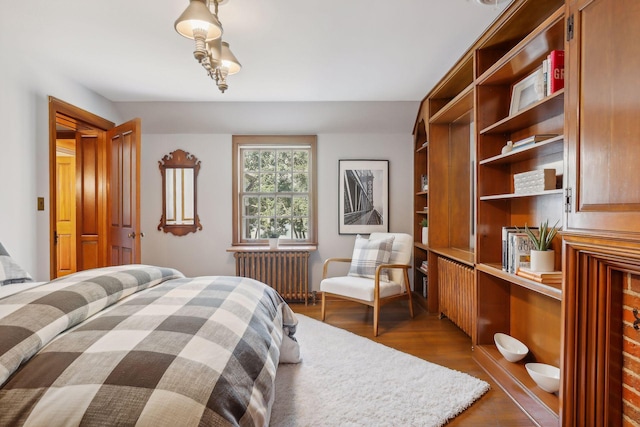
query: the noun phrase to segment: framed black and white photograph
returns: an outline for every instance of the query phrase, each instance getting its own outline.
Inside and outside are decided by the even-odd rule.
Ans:
[[[369,234],[373,232],[388,232],[389,228],[388,189],[389,177],[388,173],[389,165],[389,160],[339,160],[339,234]]]
[[[542,68],[540,68],[513,86],[509,114],[513,115],[538,101],[542,100],[544,97],[544,78]]]

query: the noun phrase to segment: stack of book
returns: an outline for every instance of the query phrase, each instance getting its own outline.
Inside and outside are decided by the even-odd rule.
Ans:
[[[530,146],[538,142],[558,136],[558,134],[536,134],[529,137],[513,142],[512,149],[515,150],[529,146]]]
[[[515,275],[518,270],[524,267],[530,267],[530,252],[534,247],[533,243],[524,231],[524,227],[502,227],[502,270]],[[529,227],[530,230],[537,234],[537,227]]]
[[[564,88],[564,50],[552,50],[543,62],[542,66],[545,95],[548,96],[563,88]]]
[[[553,285],[557,285],[562,283],[562,271],[542,272],[535,272],[526,267],[522,267],[517,270],[517,275],[539,283]]]
[[[428,275],[427,277],[428,269],[428,262],[429,261],[425,260],[421,263],[420,269],[425,274],[422,279],[422,293],[424,298],[427,298],[428,292]]]
[[[426,260],[422,261],[421,267],[420,267],[423,272],[428,272],[428,262],[429,261]]]

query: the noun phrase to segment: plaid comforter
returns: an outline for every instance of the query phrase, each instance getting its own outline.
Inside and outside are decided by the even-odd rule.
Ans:
[[[99,279],[92,278],[67,286],[60,286],[67,278],[0,300],[0,365],[11,375],[0,390],[0,425],[68,426],[75,425],[209,426],[226,425],[268,425],[274,394],[273,387],[283,335],[283,325],[291,336],[295,331],[295,316],[274,289],[252,279],[220,276],[185,278],[173,269],[158,269],[150,285],[138,283],[138,287],[146,288],[87,320],[96,305],[106,307],[106,302],[127,293],[133,285],[112,293],[98,291],[110,277],[132,275],[138,278],[143,272],[112,272]],[[37,351],[36,355],[15,371],[15,360],[25,360]],[[55,338],[57,329],[65,329],[76,324],[75,328]],[[57,327],[43,325],[42,315],[53,322]],[[45,287],[60,287],[44,296]],[[75,301],[96,295],[83,305]]]

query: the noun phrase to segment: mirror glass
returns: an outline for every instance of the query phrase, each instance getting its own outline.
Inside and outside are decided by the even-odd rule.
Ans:
[[[194,225],[194,170],[191,168],[167,168],[165,172],[166,187],[165,198],[165,202],[166,218],[165,225]]]
[[[182,150],[177,150],[163,157],[159,163],[163,184],[163,212],[158,229],[177,235],[184,235],[202,229],[197,213],[197,177],[200,167],[200,162],[195,156]]]

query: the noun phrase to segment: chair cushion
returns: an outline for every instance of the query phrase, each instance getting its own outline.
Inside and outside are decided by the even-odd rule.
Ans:
[[[9,284],[18,283],[31,282],[33,281],[30,275],[17,264],[11,257],[0,242],[0,286]]]
[[[350,297],[370,302],[374,300],[374,280],[362,277],[346,276],[341,277],[333,277],[322,280],[320,286],[321,291]],[[401,285],[393,282],[380,282],[380,297],[383,298],[402,293],[403,288]]]
[[[411,259],[413,246],[413,238],[411,235],[404,233],[371,233],[369,239],[374,240],[391,236],[394,236],[392,251],[388,264],[403,264],[408,265],[411,263]],[[404,272],[400,269],[391,269],[389,272],[389,276],[391,281],[402,284],[404,283]]]
[[[351,265],[347,276],[361,277],[374,279],[377,266],[388,263],[391,255],[394,240],[394,236],[390,236],[382,239],[366,239],[358,235],[355,241]],[[389,282],[388,272],[384,269],[380,274],[380,281]]]

